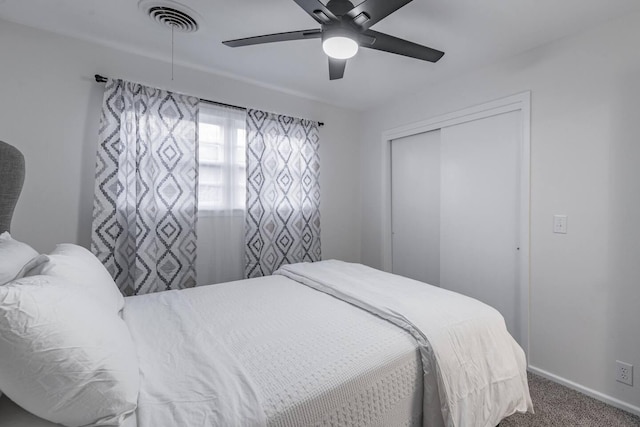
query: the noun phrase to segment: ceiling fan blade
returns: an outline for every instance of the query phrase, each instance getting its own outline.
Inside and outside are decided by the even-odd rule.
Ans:
[[[389,15],[412,1],[413,0],[365,0],[357,6],[350,10],[347,15],[351,20],[353,22],[363,29],[367,29]]]
[[[334,80],[343,78],[346,66],[347,60],[336,59],[329,57],[329,70],[330,80]]]
[[[322,29],[312,29],[310,30],[305,30],[288,32],[265,35],[245,38],[225,41],[221,42],[230,47],[237,47],[260,44],[285,41],[319,38],[322,36]]]
[[[388,52],[435,63],[442,58],[444,52],[389,35],[371,30],[367,30],[362,33],[375,40],[371,43],[371,40],[365,41],[361,41],[361,46],[372,49]]]
[[[295,2],[320,24],[326,24],[332,21],[338,21],[337,17],[322,3],[318,0],[294,0]]]

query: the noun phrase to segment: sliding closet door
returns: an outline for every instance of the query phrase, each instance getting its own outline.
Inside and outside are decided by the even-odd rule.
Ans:
[[[436,130],[395,140],[391,142],[392,193],[392,271],[397,274],[439,286],[440,276],[440,131]]]
[[[518,246],[520,207],[520,187],[521,111],[514,111],[441,129],[441,158],[440,283],[442,287],[476,298],[496,308],[505,318],[508,330],[520,342],[520,330],[518,308],[520,304],[518,267],[519,255]]]

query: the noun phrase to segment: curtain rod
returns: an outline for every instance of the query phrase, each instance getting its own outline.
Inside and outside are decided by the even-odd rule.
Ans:
[[[200,101],[203,102],[221,106],[237,109],[246,110],[248,108],[235,105],[214,101],[209,100],[200,98]],[[95,74],[94,77],[95,77],[95,81],[99,83],[106,83],[107,81],[107,77],[102,76],[98,74]],[[318,126],[320,127],[324,126],[324,122],[317,122]]]

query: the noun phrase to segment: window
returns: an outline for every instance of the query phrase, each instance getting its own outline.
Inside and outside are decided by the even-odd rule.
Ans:
[[[211,104],[201,103],[199,117],[199,173],[198,208],[200,212],[223,213],[244,212],[245,208],[246,188],[246,161],[245,157],[246,141],[246,134],[245,130],[246,114],[244,110],[237,109]]]

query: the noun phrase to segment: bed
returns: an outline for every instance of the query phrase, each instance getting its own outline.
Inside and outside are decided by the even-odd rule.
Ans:
[[[301,426],[305,425],[366,426],[494,426],[513,412],[533,411],[526,380],[525,354],[508,334],[502,318],[495,310],[473,299],[361,265],[332,260],[284,267],[273,276],[125,298],[118,315],[131,337],[139,378],[135,406],[120,420],[125,427],[170,426]],[[9,230],[13,210],[22,183],[23,163],[19,151],[0,142],[0,164],[12,164],[11,179],[0,179],[0,200],[5,220],[0,212],[0,233]],[[43,426],[57,425],[29,413],[4,396],[0,398],[0,427]],[[0,389],[11,395],[3,384],[10,376],[0,361]]]

